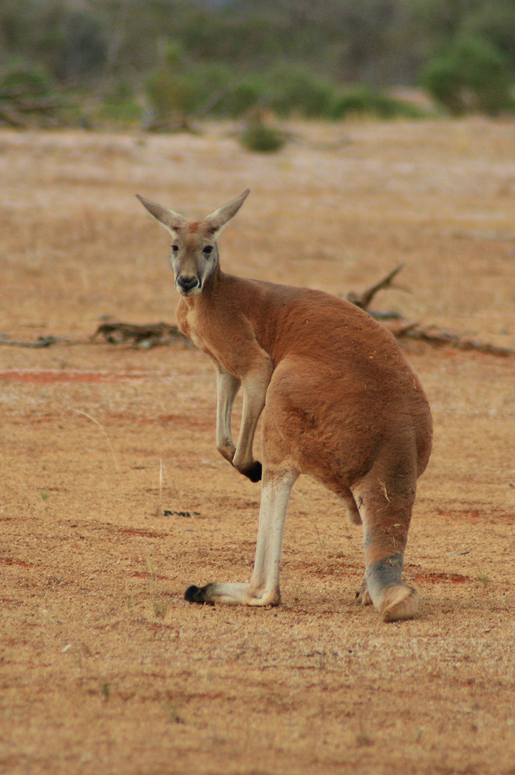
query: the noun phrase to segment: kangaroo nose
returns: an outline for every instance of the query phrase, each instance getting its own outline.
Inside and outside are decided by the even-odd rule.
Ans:
[[[199,287],[200,283],[197,277],[179,277],[177,280],[177,284],[182,291],[187,293],[194,289]]]

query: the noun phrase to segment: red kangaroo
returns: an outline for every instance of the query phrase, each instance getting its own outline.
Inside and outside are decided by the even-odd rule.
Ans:
[[[385,622],[413,617],[418,607],[418,592],[403,583],[402,568],[417,479],[427,465],[431,449],[432,427],[429,405],[420,383],[391,334],[358,307],[324,292],[241,278],[221,272],[216,238],[250,193],[246,192],[199,222],[188,222],[183,216],[139,196],[140,201],[172,235],[171,262],[179,295],[178,319],[181,330],[214,361],[217,374],[217,407],[216,440],[218,450],[238,471],[255,482],[263,478],[255,562],[250,583],[216,583],[189,587],[184,597],[191,602],[209,602],[266,606],[280,604],[279,578],[285,517],[291,489],[300,474],[308,474],[342,498],[352,523],[363,524],[366,573],[358,596],[363,604],[373,603]],[[232,443],[231,418],[234,399],[241,386],[243,393],[243,411],[238,443]],[[258,420],[263,412],[262,465],[253,457],[253,441]]]

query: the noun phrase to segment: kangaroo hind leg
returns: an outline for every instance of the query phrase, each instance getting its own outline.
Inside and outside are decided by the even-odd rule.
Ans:
[[[411,472],[411,465],[396,466],[392,474],[383,476],[379,466],[374,466],[370,473],[353,488],[353,493],[359,508],[363,523],[365,563],[366,568],[365,577],[358,597],[364,605],[372,603],[380,613],[384,621],[392,621],[412,618],[417,611],[419,598],[415,589],[404,584],[402,577],[403,561],[415,492],[416,474]]]
[[[279,578],[285,518],[291,489],[298,475],[296,471],[290,470],[273,471],[265,467],[263,479],[254,570],[250,582],[245,584],[225,583],[212,583],[200,588],[193,585],[186,590],[185,597],[188,602],[238,604],[261,606],[278,605],[280,601],[280,593]]]

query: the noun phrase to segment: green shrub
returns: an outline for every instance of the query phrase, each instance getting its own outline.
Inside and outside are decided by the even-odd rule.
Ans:
[[[228,85],[227,92],[214,107],[214,111],[219,115],[226,115],[232,118],[238,118],[246,115],[253,109],[267,102],[267,96],[268,86],[266,80],[262,77],[252,73],[239,82],[234,82],[234,86]]]
[[[269,77],[271,96],[269,106],[279,115],[285,117],[295,113],[307,118],[323,118],[329,115],[332,101],[334,97],[335,87],[330,83],[314,76],[310,73],[300,68],[281,67],[271,71]]]
[[[52,90],[52,84],[50,79],[46,73],[39,69],[20,68],[9,71],[0,78],[0,90],[23,96],[29,96],[34,98],[48,96]]]
[[[471,13],[464,21],[462,29],[462,34],[469,38],[480,38],[490,43],[504,58],[510,69],[515,70],[515,4],[509,1],[506,5],[493,3],[480,3],[476,10]]]
[[[421,73],[421,80],[433,98],[443,106],[451,115],[461,115],[468,112],[480,112],[494,117],[504,110],[512,109],[511,91],[513,76],[502,54],[488,41],[479,37],[458,37],[446,53],[430,61]]]
[[[143,117],[144,111],[142,106],[137,100],[132,87],[126,81],[120,80],[113,85],[104,95],[102,102],[93,112],[92,118],[101,122],[112,123],[123,126],[130,126],[140,123]]]
[[[366,87],[357,87],[350,91],[342,93],[335,84],[315,76],[300,67],[283,65],[264,72],[247,74],[240,79],[230,67],[219,63],[206,63],[187,70],[164,65],[147,80],[145,89],[156,120],[165,120],[177,116],[186,117],[198,111],[203,115],[222,116],[233,118],[248,117],[254,111],[267,107],[281,117],[297,115],[303,118],[339,120],[354,114],[367,114],[380,118],[406,117],[417,118],[424,114],[419,108]]]
[[[222,91],[235,82],[236,77],[233,71],[226,64],[215,62],[201,63],[188,71],[189,75],[194,78],[201,84],[203,88],[209,91],[213,94],[217,92]]]
[[[173,68],[181,65],[184,59],[185,52],[181,41],[175,40],[169,40],[165,42],[164,59],[166,65]]]
[[[145,87],[146,94],[156,117],[163,119],[175,116],[183,117],[194,112],[209,97],[209,91],[193,73],[175,72],[167,67],[162,67],[146,80]]]
[[[279,151],[283,146],[285,142],[285,137],[280,131],[266,126],[259,122],[248,125],[249,126],[241,137],[241,142],[246,149],[255,152],[270,153]]]
[[[99,107],[96,113],[96,118],[102,121],[113,122],[120,125],[127,126],[140,123],[143,117],[144,111],[142,106],[133,97],[121,99],[112,99],[106,98]]]
[[[356,115],[370,115],[382,119],[389,119],[401,117],[408,118],[419,118],[424,115],[423,111],[413,105],[363,86],[355,88],[347,92],[334,95],[330,110],[330,117],[335,120],[340,120]]]

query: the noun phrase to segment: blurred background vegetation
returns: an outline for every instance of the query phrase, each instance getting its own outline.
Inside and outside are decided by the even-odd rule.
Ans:
[[[156,131],[191,127],[197,119],[211,117],[246,118],[250,129],[259,135],[265,115],[341,120],[351,115],[366,113],[383,118],[425,115],[430,109],[457,115],[476,111],[492,116],[515,112],[515,0],[0,0],[0,124],[18,126],[82,125],[88,127],[141,127]],[[415,86],[423,88],[434,104],[400,99],[394,88]]]

